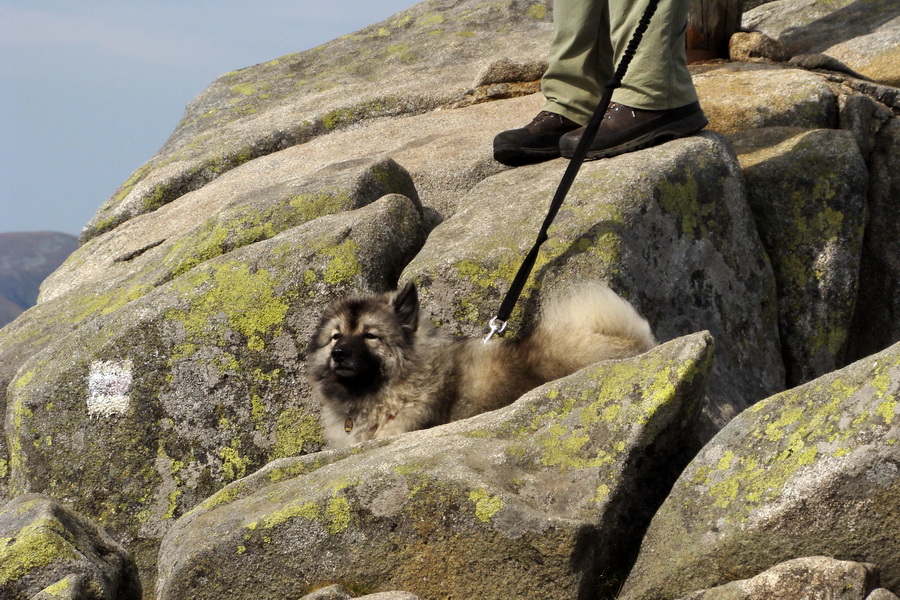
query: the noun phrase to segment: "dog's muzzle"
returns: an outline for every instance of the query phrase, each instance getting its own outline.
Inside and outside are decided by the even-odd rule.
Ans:
[[[340,376],[351,376],[356,373],[355,362],[352,358],[352,353],[342,346],[338,345],[331,350],[330,357],[330,364],[332,372]]]

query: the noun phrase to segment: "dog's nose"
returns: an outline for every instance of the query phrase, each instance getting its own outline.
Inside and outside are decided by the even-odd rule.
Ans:
[[[338,364],[342,362],[347,358],[348,354],[344,348],[338,346],[333,348],[331,352],[331,356],[333,361]]]

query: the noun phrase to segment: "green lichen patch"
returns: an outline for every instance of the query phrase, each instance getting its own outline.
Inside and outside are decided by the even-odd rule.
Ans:
[[[70,535],[57,520],[42,517],[27,525],[12,537],[0,539],[0,587],[5,586],[41,568],[56,562],[60,562],[77,558]]]
[[[475,503],[475,515],[477,519],[483,522],[489,522],[494,515],[502,509],[504,505],[502,499],[497,496],[493,496],[483,489],[478,489],[470,493],[469,498],[470,502]]]
[[[199,271],[176,281],[175,291],[188,299],[190,306],[187,310],[172,309],[166,317],[182,324],[187,338],[179,354],[190,354],[194,344],[201,340],[209,340],[214,346],[222,339],[226,326],[242,335],[249,341],[278,331],[288,311],[288,301],[276,291],[277,280],[273,273],[263,268],[252,272],[246,264],[233,260],[217,264],[209,270]]]
[[[843,459],[883,436],[889,431],[897,414],[897,395],[900,388],[900,358],[875,363],[865,379],[837,375],[815,381],[801,388],[780,394],[751,408],[744,436],[747,442],[739,446],[728,446],[717,460],[706,462],[689,476],[686,485],[703,487],[711,506],[722,510],[730,522],[739,523],[748,520],[754,511],[779,498],[790,485],[817,463],[829,459]],[[860,400],[873,392],[876,397],[865,401]],[[869,385],[866,380],[879,382],[878,386]]]
[[[622,460],[628,449],[629,432],[637,425],[645,426],[652,422],[657,413],[678,399],[681,390],[692,385],[696,379],[704,380],[711,366],[712,352],[706,352],[701,360],[673,362],[666,353],[649,353],[637,359],[598,365],[584,372],[597,383],[594,387],[571,388],[568,383],[549,384],[544,396],[550,401],[537,408],[526,425],[500,432],[512,439],[534,439],[534,447],[510,445],[512,456],[532,457],[546,467],[553,467],[563,471],[571,469],[607,469]]]
[[[260,518],[247,524],[246,528],[249,533],[246,539],[253,539],[254,532],[264,542],[271,541],[271,534],[264,531],[275,529],[295,519],[302,519],[307,521],[320,523],[330,535],[338,535],[349,528],[353,519],[351,505],[347,498],[342,492],[345,487],[337,486],[333,491],[331,497],[323,501],[305,500],[294,503],[290,503],[269,512]]]
[[[222,461],[223,478],[227,481],[233,481],[242,478],[247,474],[247,470],[250,463],[250,459],[242,455],[240,439],[234,438],[231,445],[219,450],[219,456]]]
[[[548,12],[547,5],[541,2],[530,5],[526,12],[527,16],[533,19],[538,20],[544,20],[546,17]]]
[[[700,192],[701,186],[691,167],[685,167],[679,172],[675,172],[658,182],[658,201],[661,208],[680,224],[682,234],[696,240],[709,239],[719,245],[727,238],[731,223],[731,218],[724,203],[718,199]]]
[[[348,238],[336,245],[328,244],[321,247],[322,254],[329,260],[322,272],[322,276],[325,282],[332,285],[345,284],[362,273],[362,265],[360,261],[360,247],[354,239]]]
[[[357,104],[330,110],[322,115],[321,121],[327,131],[331,131],[345,128],[364,119],[368,119],[396,114],[398,106],[402,106],[402,100],[394,97],[384,97]],[[402,44],[394,44],[386,48],[387,56],[396,55],[405,60],[413,60],[416,55],[411,53],[408,45]]]
[[[70,598],[75,597],[76,591],[77,579],[73,576],[68,576],[47,587],[39,593],[55,598]]]
[[[290,408],[285,410],[278,416],[276,430],[276,441],[273,458],[281,458],[300,455],[312,448],[319,448],[324,442],[322,428],[317,417],[300,409]]]

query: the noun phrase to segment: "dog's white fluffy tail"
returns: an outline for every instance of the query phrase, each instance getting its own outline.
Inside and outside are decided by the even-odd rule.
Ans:
[[[554,294],[544,305],[541,318],[528,343],[532,353],[532,365],[539,366],[548,380],[566,375],[592,363],[604,360],[624,358],[642,353],[657,345],[649,324],[632,306],[603,283],[594,282],[577,285],[563,293]]]

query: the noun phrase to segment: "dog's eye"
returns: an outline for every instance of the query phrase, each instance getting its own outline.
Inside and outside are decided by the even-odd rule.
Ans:
[[[374,333],[370,332],[365,332],[364,334],[364,338],[368,340],[379,340],[380,338],[379,336]]]
[[[335,333],[331,336],[331,340],[336,341],[340,339],[341,339],[342,335],[339,333]]]

